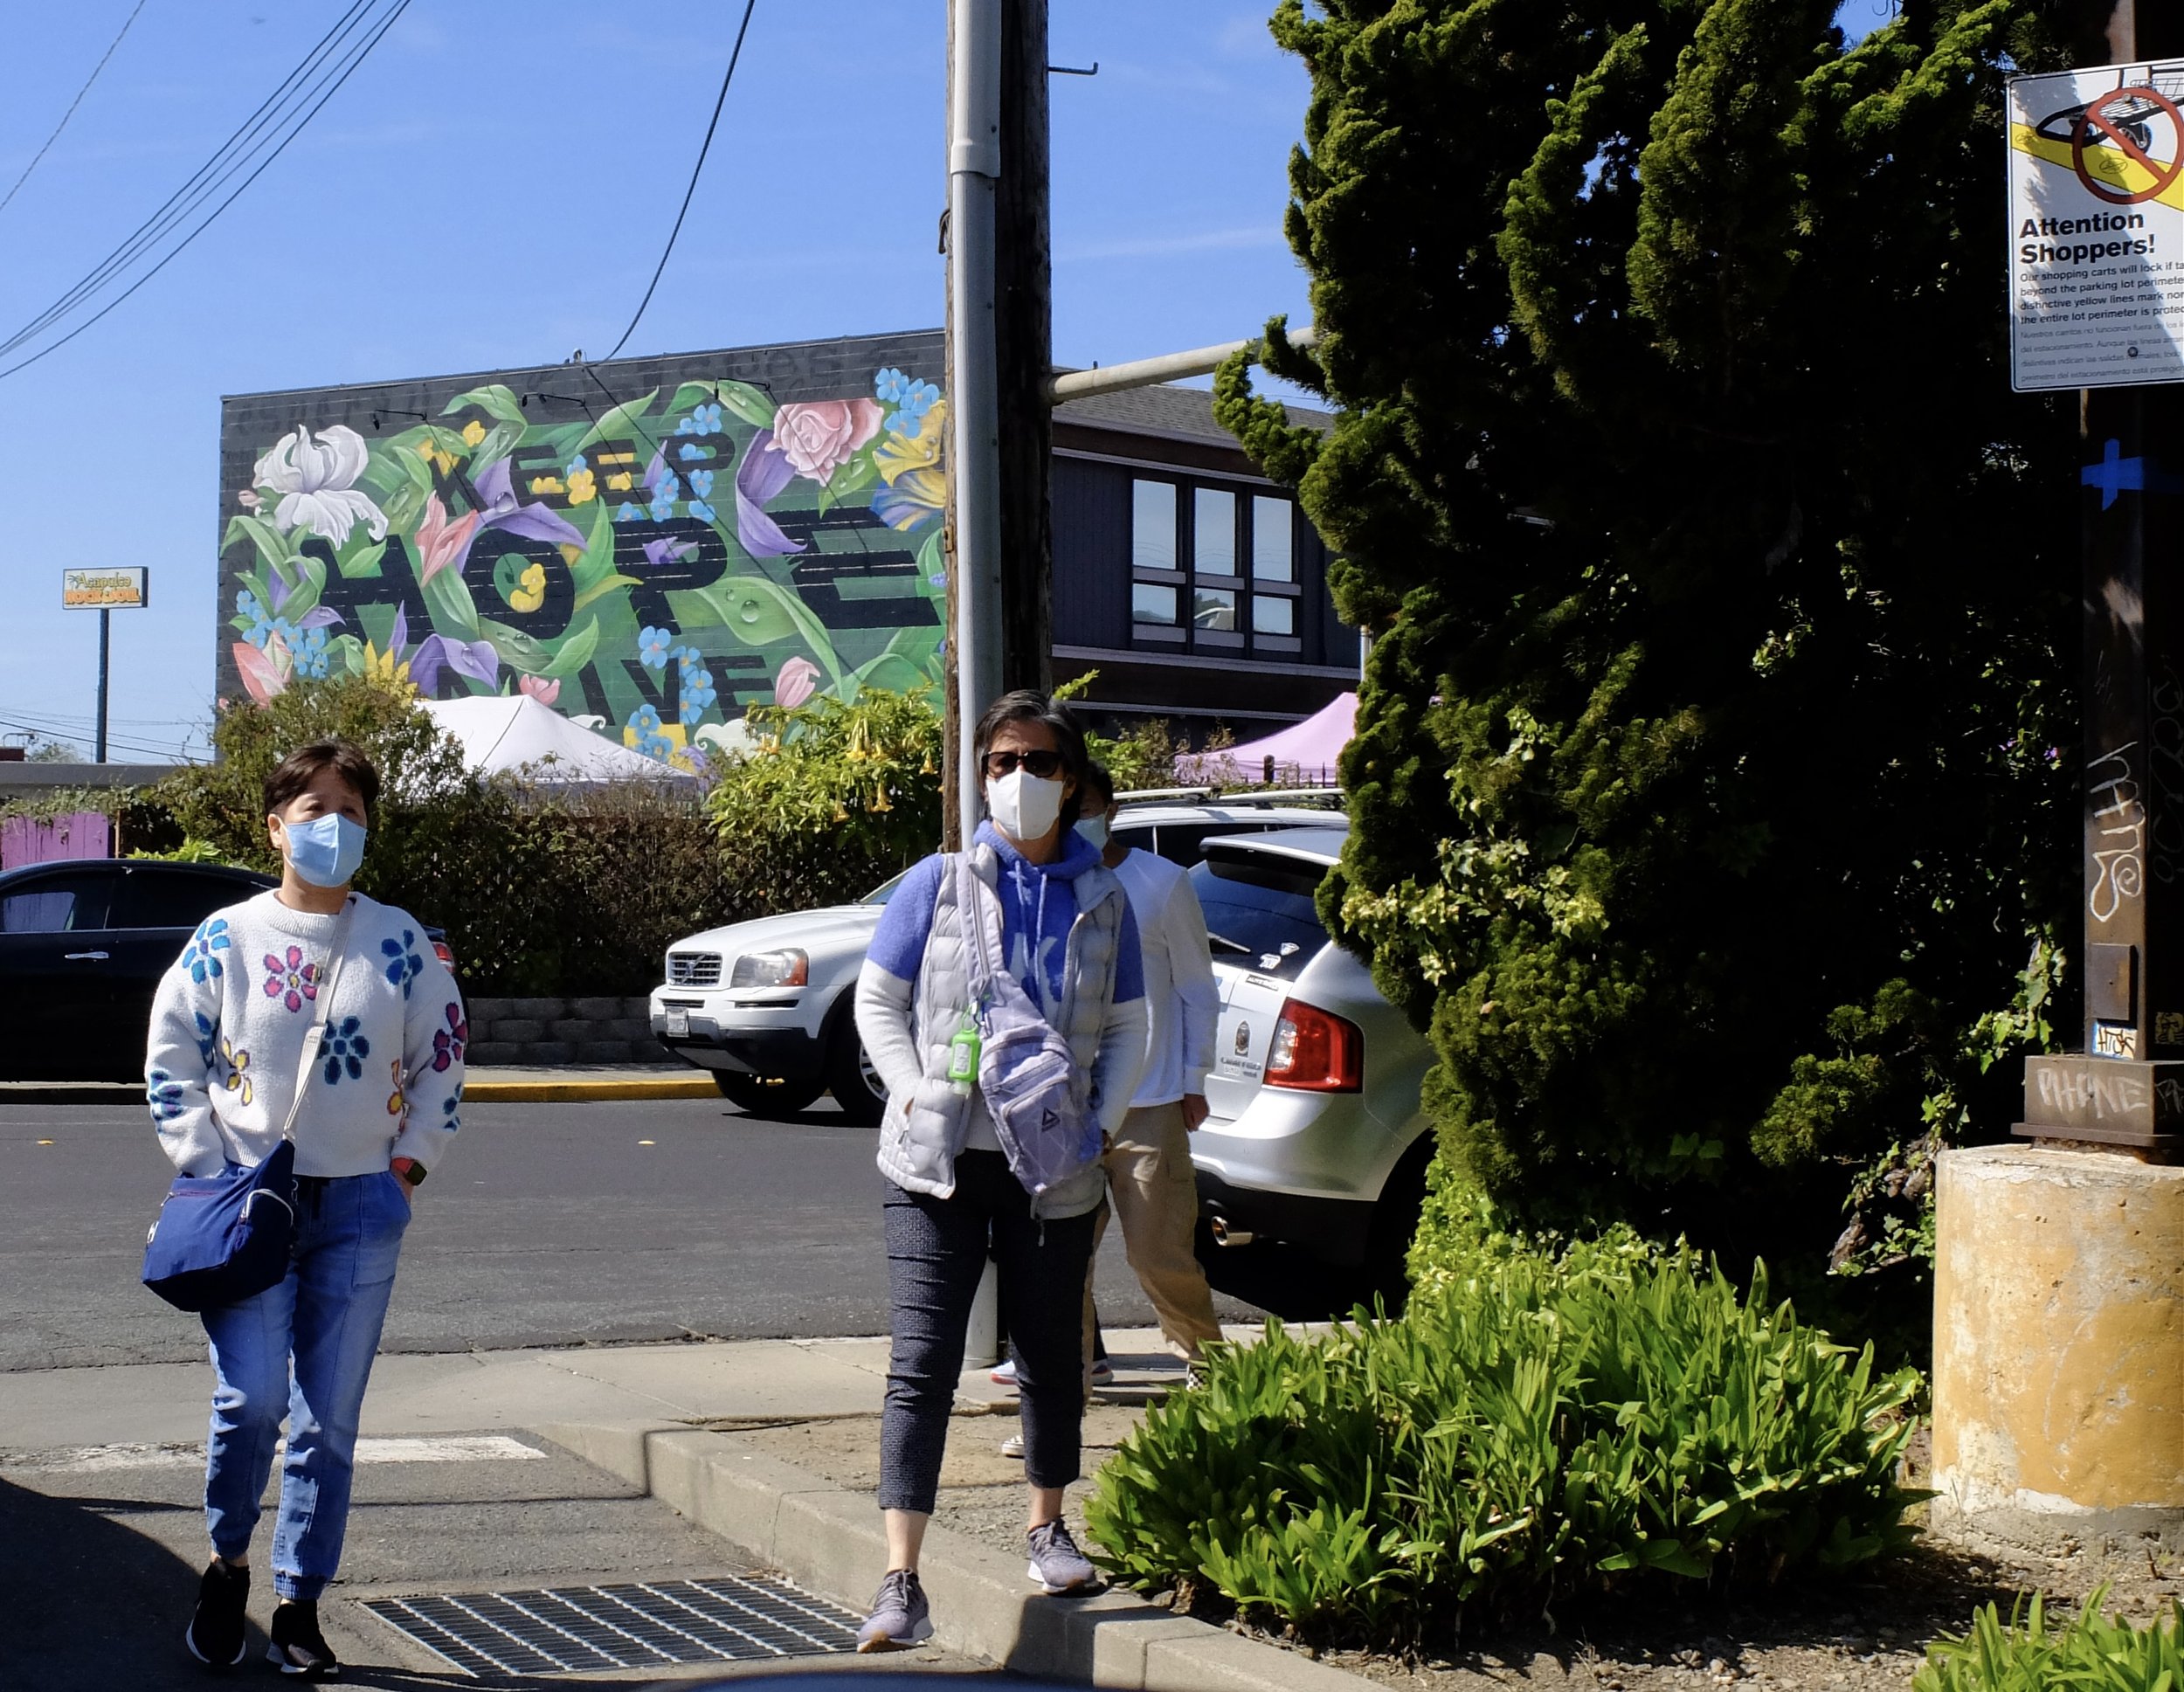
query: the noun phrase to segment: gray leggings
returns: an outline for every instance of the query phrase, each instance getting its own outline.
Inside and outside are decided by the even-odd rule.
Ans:
[[[892,1349],[883,1417],[880,1506],[930,1514],[934,1508],[950,1419],[962,1369],[968,1317],[991,1245],[997,1263],[1001,1315],[1016,1362],[1027,1480],[1034,1486],[1060,1488],[1078,1479],[1083,1394],[1081,1320],[1094,1235],[1094,1213],[1043,1221],[1032,1219],[1028,1197],[998,1152],[971,1150],[957,1156],[955,1191],[946,1200],[884,1184],[884,1231],[889,1261]]]

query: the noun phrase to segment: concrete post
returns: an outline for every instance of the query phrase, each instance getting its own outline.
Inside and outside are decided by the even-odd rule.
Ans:
[[[1944,1536],[1993,1539],[2043,1551],[2149,1534],[2184,1549],[2184,1170],[2113,1153],[2006,1145],[1946,1151],[1939,1161],[1934,1342],[1933,1528]]]

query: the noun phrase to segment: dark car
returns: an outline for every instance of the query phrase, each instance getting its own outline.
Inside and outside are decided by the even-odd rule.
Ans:
[[[139,1080],[142,1075],[150,1008],[158,981],[206,915],[278,885],[268,875],[235,867],[150,860],[82,860],[34,865],[0,874],[0,1022],[11,1034],[0,1051],[0,1078],[38,1080]],[[453,962],[438,930],[429,930],[442,959]]]

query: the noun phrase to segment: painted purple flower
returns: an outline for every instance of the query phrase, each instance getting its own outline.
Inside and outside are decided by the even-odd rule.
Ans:
[[[411,679],[426,698],[434,696],[443,668],[492,686],[497,682],[500,660],[496,647],[487,639],[467,643],[437,633],[426,637],[409,661]]]
[[[736,477],[736,535],[745,551],[755,557],[777,556],[806,550],[805,544],[791,541],[763,509],[764,503],[779,494],[796,473],[784,453],[771,450],[774,439],[771,430],[763,430],[751,439]]]
[[[585,537],[567,520],[542,504],[522,505],[513,490],[508,460],[502,459],[478,475],[473,487],[482,504],[478,533],[495,528],[527,539],[556,544],[584,545]]]
[[[697,551],[696,542],[666,537],[661,537],[645,542],[643,550],[646,562],[656,568],[679,563]]]

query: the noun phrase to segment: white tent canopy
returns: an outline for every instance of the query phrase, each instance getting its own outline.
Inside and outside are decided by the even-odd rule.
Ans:
[[[688,783],[695,778],[581,726],[525,694],[425,701],[422,706],[441,729],[459,742],[469,768],[481,775],[522,772],[532,780],[552,784],[590,784],[633,780]]]

